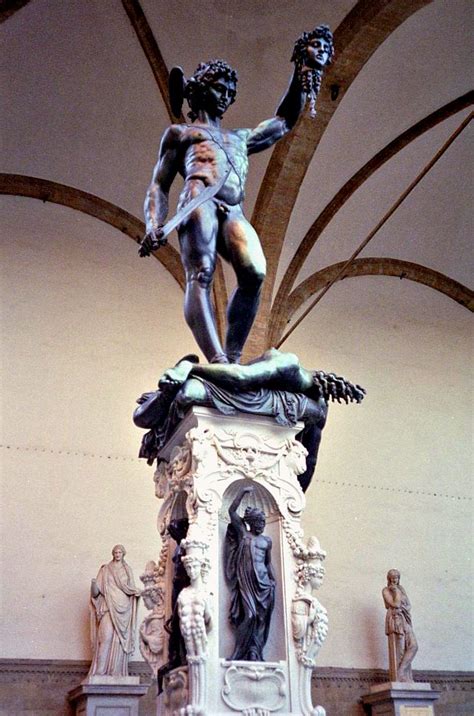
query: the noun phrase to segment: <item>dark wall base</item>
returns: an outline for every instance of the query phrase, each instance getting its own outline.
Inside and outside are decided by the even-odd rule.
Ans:
[[[320,704],[326,709],[328,716],[366,716],[369,712],[365,711],[360,699],[362,695],[369,692],[371,686],[388,681],[388,675],[386,671],[372,669],[355,669],[331,668],[328,667],[317,669],[313,677],[313,700],[315,704]],[[435,704],[435,716],[474,716],[474,672],[426,671],[414,671],[414,681],[431,683],[432,689],[442,691],[439,701]]]
[[[0,716],[73,716],[67,701],[67,693],[78,685],[88,672],[89,662],[76,661],[0,659]],[[314,702],[325,707],[329,716],[366,716],[363,707],[360,703],[360,698],[373,684],[387,681],[387,672],[370,669],[326,668],[318,668],[313,679]],[[442,692],[440,699],[436,704],[436,716],[472,716],[474,712],[474,672],[416,671],[415,680],[431,683],[433,688]],[[152,684],[140,703],[140,716],[156,716],[156,685]],[[142,683],[151,683],[148,667],[143,662],[131,662],[130,674],[139,675]]]

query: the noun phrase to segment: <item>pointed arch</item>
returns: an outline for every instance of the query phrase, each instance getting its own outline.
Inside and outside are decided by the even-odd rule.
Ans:
[[[368,257],[354,260],[340,280],[365,276],[388,276],[415,281],[442,293],[466,308],[474,313],[474,292],[462,284],[447,276],[430,268],[412,262],[386,257]],[[285,315],[285,326],[289,323],[295,314],[311,296],[324,288],[337,274],[343,266],[345,262],[339,262],[314,273],[306,279],[288,296]],[[280,336],[272,333],[272,345],[277,344]]]
[[[432,1],[426,0],[359,0],[335,31],[334,40],[338,59],[326,74],[318,101],[318,117],[315,121],[305,115],[301,117],[292,133],[278,143],[273,152],[257,200],[252,221],[261,239],[267,261],[267,276],[262,295],[262,308],[256,321],[255,330],[249,341],[249,353],[258,354],[263,348],[259,337],[267,334],[268,318],[279,259],[289,220],[301,185],[314,153],[328,124],[344,95],[364,65],[376,50],[393,31],[415,12]],[[329,89],[333,85],[338,86],[338,96],[333,100]]]
[[[291,260],[281,282],[272,307],[269,332],[269,339],[272,345],[275,337],[280,335],[286,322],[285,307],[289,294],[296,278],[310,252],[324,230],[337,212],[366,180],[385,163],[418,137],[449,117],[470,106],[474,100],[474,92],[471,91],[446,104],[418,122],[397,137],[377,153],[346,182],[329,202],[313,223],[298,247]]]

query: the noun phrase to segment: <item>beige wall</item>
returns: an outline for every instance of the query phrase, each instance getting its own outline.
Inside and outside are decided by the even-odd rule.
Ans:
[[[137,581],[146,561],[158,555],[159,543],[155,525],[158,504],[153,495],[152,470],[136,458],[140,437],[130,418],[136,396],[154,387],[161,370],[195,347],[181,315],[181,291],[155,260],[139,260],[134,244],[112,228],[70,210],[19,198],[2,200],[10,218],[3,242],[3,431],[1,452],[3,480],[3,603],[7,626],[2,641],[4,658],[85,659],[89,657],[87,603],[89,582],[116,542],[124,542]],[[308,494],[306,534],[316,533],[328,552],[326,581],[319,596],[330,613],[331,631],[320,657],[321,664],[348,667],[384,667],[387,662],[383,631],[384,610],[380,594],[387,569],[397,565],[413,605],[414,623],[421,649],[415,663],[418,669],[469,669],[472,638],[467,617],[471,598],[471,489],[472,459],[470,435],[470,313],[429,289],[396,278],[349,279],[335,287],[284,347],[299,354],[304,365],[338,372],[368,388],[367,400],[360,406],[333,406],[323,439],[317,477]],[[361,294],[371,295],[371,314],[361,312]],[[410,299],[411,313],[401,315],[400,292]],[[70,221],[68,235],[57,235],[58,218]]]

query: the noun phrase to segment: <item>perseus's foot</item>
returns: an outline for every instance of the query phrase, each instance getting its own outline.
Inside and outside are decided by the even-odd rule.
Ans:
[[[223,353],[218,353],[213,356],[209,363],[214,364],[229,364],[229,360],[226,354],[222,352]]]
[[[229,363],[238,364],[240,363],[241,359],[241,352],[236,352],[228,351],[227,353],[228,361]]]
[[[181,360],[177,365],[165,371],[159,380],[158,386],[163,392],[172,391],[177,391],[186,381],[195,363],[188,360]]]

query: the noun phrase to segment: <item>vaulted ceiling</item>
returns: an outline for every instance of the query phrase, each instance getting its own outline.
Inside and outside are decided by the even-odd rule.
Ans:
[[[395,276],[423,284],[474,311],[474,295],[468,286],[472,268],[469,203],[469,141],[472,98],[467,29],[473,16],[470,0],[299,0],[290,4],[284,0],[210,0],[206,3],[172,0],[104,0],[84,3],[78,0],[15,0],[3,3],[2,15],[9,80],[7,91],[4,172],[0,178],[0,192],[63,205],[106,222],[137,243],[144,235],[141,207],[162,132],[171,120],[167,84],[169,67],[179,63],[189,77],[200,60],[224,56],[239,72],[238,98],[224,120],[230,126],[252,126],[272,114],[291,74],[289,58],[295,37],[323,21],[334,31],[336,56],[325,76],[315,120],[305,113],[292,133],[269,152],[252,159],[246,206],[263,244],[268,269],[261,309],[248,344],[248,355],[256,355],[269,345],[278,345],[304,309],[308,311],[338,279]],[[155,258],[176,280],[176,290],[183,289],[183,272],[174,241],[154,254]],[[215,280],[214,300],[221,330],[223,326],[230,274],[220,265]]]

